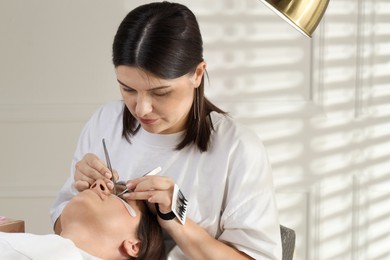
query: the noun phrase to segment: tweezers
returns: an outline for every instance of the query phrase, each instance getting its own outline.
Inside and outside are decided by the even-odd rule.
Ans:
[[[160,172],[161,171],[161,167],[160,166],[148,172],[141,177],[143,177],[149,175],[154,175]],[[116,195],[119,196],[120,196],[128,192],[133,191],[131,190],[130,190],[127,188],[118,194]]]
[[[112,168],[109,156],[106,146],[105,141],[104,137],[102,140],[106,161],[107,166],[111,172],[112,175],[111,180],[112,181],[114,186],[113,189],[114,195],[117,195],[116,184],[114,176],[112,169]]]

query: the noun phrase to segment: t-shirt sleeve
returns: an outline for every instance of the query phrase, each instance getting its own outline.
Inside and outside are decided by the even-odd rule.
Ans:
[[[268,160],[264,146],[256,135],[250,132],[243,132],[241,138],[232,150],[229,166],[229,174],[227,184],[227,191],[225,201],[224,210],[221,217],[220,227],[222,232],[218,239],[230,245],[256,259],[281,259],[282,252],[281,247],[280,227],[271,171],[271,167]]]
[[[226,217],[223,226],[223,231],[221,236],[217,239],[231,245],[237,249],[256,259],[281,259],[281,250],[280,231],[277,214],[275,214],[275,206],[273,205],[273,193],[269,191],[264,191],[250,198],[239,207],[237,211]]]

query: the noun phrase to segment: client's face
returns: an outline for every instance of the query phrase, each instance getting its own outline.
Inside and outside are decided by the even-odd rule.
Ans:
[[[140,202],[130,200],[125,202],[113,194],[107,187],[104,181],[98,179],[90,188],[81,192],[70,201],[64,209],[61,216],[62,236],[70,238],[81,248],[90,253],[96,249],[104,250],[102,249],[110,244],[115,248],[119,248],[124,241],[132,241],[135,243],[139,241],[136,234],[137,228],[140,221],[143,204]],[[127,202],[131,208],[124,206]],[[75,240],[81,240],[76,243]]]
[[[104,181],[98,180],[90,186],[91,188],[81,192],[71,200],[67,206],[68,210],[72,210],[73,212],[71,217],[72,221],[76,221],[76,216],[79,216],[77,218],[86,220],[90,224],[94,223],[98,224],[97,228],[110,232],[113,230],[122,229],[127,226],[133,226],[135,230],[139,223],[141,212],[139,207],[136,201],[130,200],[126,202],[114,195],[112,193],[107,187]],[[127,203],[135,211],[135,215],[130,213],[124,204]],[[62,217],[64,217],[65,211],[64,211]]]

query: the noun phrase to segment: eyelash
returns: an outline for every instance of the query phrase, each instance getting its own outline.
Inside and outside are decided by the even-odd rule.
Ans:
[[[158,97],[161,97],[166,96],[170,94],[170,91],[166,91],[168,92],[160,93],[152,92],[152,94]],[[133,89],[127,88],[126,87],[122,87],[122,88],[125,92],[132,93],[137,92]]]
[[[134,90],[129,88],[123,87],[121,88],[126,92],[133,93],[136,91]]]
[[[166,96],[170,94],[170,92],[165,92],[163,93],[153,93],[153,95],[160,97]]]

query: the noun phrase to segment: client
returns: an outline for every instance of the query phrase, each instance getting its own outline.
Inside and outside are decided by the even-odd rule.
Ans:
[[[0,233],[0,259],[108,259],[165,259],[165,253],[161,229],[154,214],[150,211],[145,203],[141,201],[124,201],[111,193],[103,180],[97,180],[90,188],[81,192],[66,205],[61,216],[62,231],[59,236],[54,234],[44,235],[37,235],[25,233]]]

